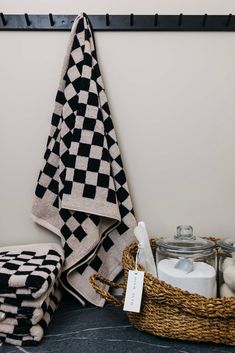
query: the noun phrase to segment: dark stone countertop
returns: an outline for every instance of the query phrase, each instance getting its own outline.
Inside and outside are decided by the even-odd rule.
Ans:
[[[0,348],[0,353],[77,353],[81,352],[88,353],[173,353],[235,353],[235,347],[220,345],[188,342],[165,339],[141,332],[132,327],[129,323],[127,317],[121,308],[117,308],[112,305],[108,304],[102,309],[93,307],[87,307],[83,308],[71,297],[66,296],[62,301],[58,310],[55,314],[51,324],[44,339],[38,346],[32,347],[16,347],[9,345],[2,345]]]

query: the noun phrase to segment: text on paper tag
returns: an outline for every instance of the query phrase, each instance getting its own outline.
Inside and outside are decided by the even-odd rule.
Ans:
[[[123,310],[125,311],[136,312],[140,312],[141,302],[143,289],[144,277],[144,271],[133,270],[129,270],[128,275],[127,285],[125,298]]]

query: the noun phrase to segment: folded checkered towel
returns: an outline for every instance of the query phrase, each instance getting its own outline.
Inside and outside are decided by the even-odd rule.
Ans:
[[[50,287],[52,288],[56,280],[60,275],[64,257],[62,247],[54,243],[50,244],[35,244],[4,247],[0,248],[0,297],[11,298],[16,298],[18,301],[28,299],[38,298],[44,295]]]
[[[12,298],[0,297],[0,313],[6,318],[0,322],[0,324],[17,325],[20,327],[24,326],[24,327],[28,326],[29,327],[36,324],[41,320],[48,308],[51,298],[59,284],[59,279],[53,286],[49,288],[47,292],[40,297],[36,299],[30,300],[24,299],[26,300],[20,300],[16,298]]]
[[[58,306],[62,296],[62,292],[60,287],[57,287],[54,293],[50,295],[50,299],[48,307],[43,316],[41,320],[35,325],[30,325],[32,326],[27,325],[23,326],[7,324],[0,323],[0,341],[18,346],[35,345],[39,343],[43,337],[44,333],[50,322],[52,318],[54,312]]]
[[[89,283],[90,276],[97,272],[112,280],[122,269],[121,259],[124,248],[134,239],[133,230],[136,224],[121,157],[97,60],[93,35],[87,15],[83,14],[75,20],[70,37],[67,53],[63,68],[53,116],[51,129],[44,158],[44,164],[39,176],[32,213],[33,220],[60,236],[65,254],[65,261],[61,281],[64,287],[84,304],[86,300],[98,306],[102,306],[105,302],[96,292]]]

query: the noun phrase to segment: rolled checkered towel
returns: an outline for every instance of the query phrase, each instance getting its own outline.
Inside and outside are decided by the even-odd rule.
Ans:
[[[0,297],[11,298],[15,298],[19,300],[38,298],[44,295],[50,287],[52,288],[56,280],[60,275],[64,257],[62,248],[58,245],[54,243],[50,244],[36,244],[4,247],[0,248]]]
[[[104,301],[91,286],[89,280],[90,276],[98,272],[111,280],[122,270],[121,258],[124,248],[134,239],[133,230],[136,224],[121,157],[97,60],[93,35],[87,15],[83,14],[75,20],[71,33],[66,57],[63,68],[53,116],[51,129],[44,158],[44,164],[39,176],[32,213],[33,220],[60,236],[65,254],[65,264],[61,278],[61,282],[65,288],[84,304],[86,300],[98,306],[102,306]]]
[[[36,299],[32,300],[20,300],[16,298],[10,298],[0,297],[0,313],[6,318],[0,322],[0,324],[14,325],[20,327],[30,327],[36,324],[41,320],[48,308],[51,298],[59,284],[58,279],[52,288],[51,286],[46,293],[40,297]]]
[[[27,326],[23,326],[4,324],[0,323],[0,341],[11,344],[19,346],[34,345],[38,344],[42,339],[46,329],[51,321],[53,314],[57,308],[62,296],[62,292],[60,286],[56,288],[54,293],[50,295],[50,299],[48,307],[44,314],[43,318],[35,325]]]

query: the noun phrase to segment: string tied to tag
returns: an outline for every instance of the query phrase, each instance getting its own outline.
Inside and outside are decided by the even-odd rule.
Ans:
[[[137,272],[138,268],[138,264],[140,261],[141,254],[141,250],[144,248],[144,244],[143,242],[139,242],[138,245],[138,247],[135,258],[135,269]]]

